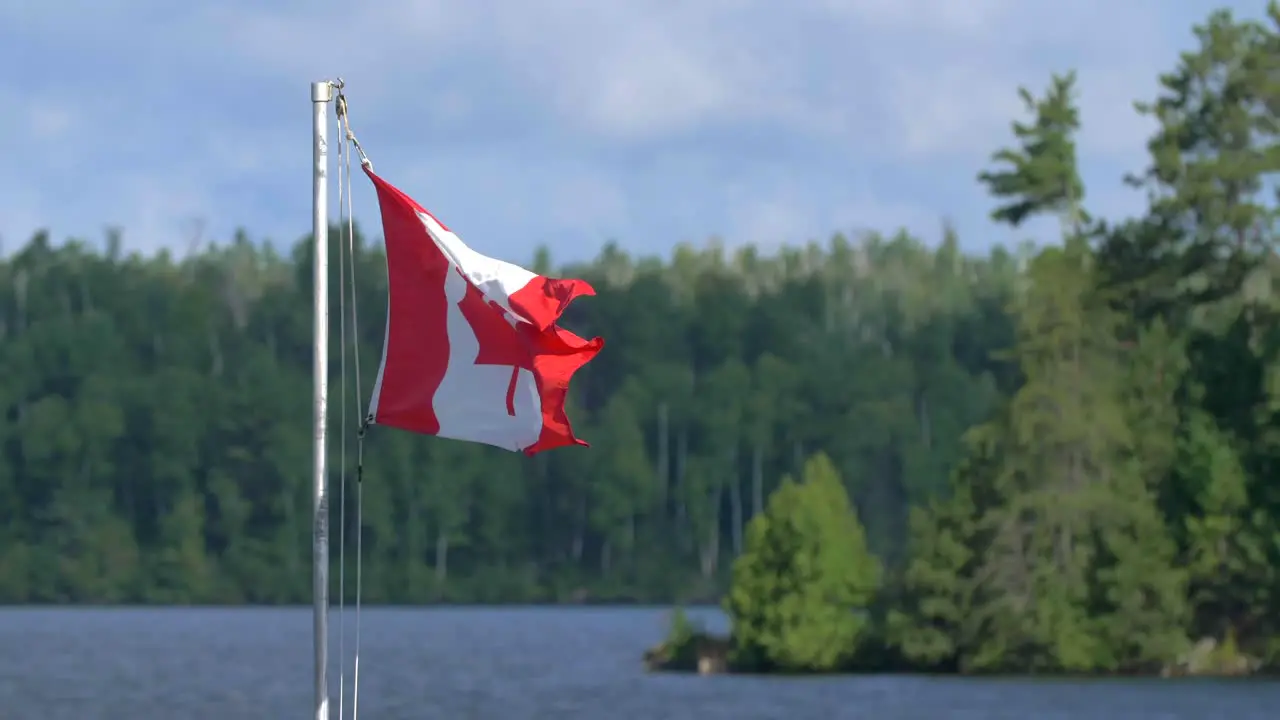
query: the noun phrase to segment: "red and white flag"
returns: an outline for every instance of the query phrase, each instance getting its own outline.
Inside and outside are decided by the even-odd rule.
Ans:
[[[369,409],[368,422],[441,437],[487,444],[530,455],[564,445],[588,445],[574,435],[564,408],[570,377],[604,347],[601,337],[587,341],[555,325],[566,307],[575,297],[596,294],[584,280],[547,278],[474,251],[418,203],[365,167],[376,189],[382,214],[389,279],[389,302],[384,351]]]

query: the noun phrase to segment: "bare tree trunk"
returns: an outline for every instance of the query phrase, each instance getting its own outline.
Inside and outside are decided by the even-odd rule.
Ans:
[[[731,526],[733,550],[735,556],[741,553],[743,542],[743,508],[741,488],[741,480],[738,470],[737,462],[738,456],[738,448],[736,444],[730,454],[730,482]]]
[[[757,443],[753,449],[752,466],[752,517],[761,513],[763,509],[763,447]]]
[[[720,537],[721,533],[720,516],[720,506],[724,486],[723,482],[717,482],[713,490],[708,515],[708,524],[706,541],[701,550],[700,556],[702,577],[709,579],[714,575],[717,569],[720,549]]]
[[[931,422],[927,398],[922,392],[919,399],[919,419],[923,446],[927,450],[932,450],[932,434]]]
[[[662,402],[658,409],[658,438],[657,487],[659,495],[658,507],[661,508],[661,517],[665,520],[667,511],[667,502],[670,479],[669,422],[669,412],[667,402]]]
[[[448,562],[449,540],[447,535],[444,531],[444,527],[442,523],[437,533],[435,548],[435,572],[436,580],[439,586],[443,586],[447,580],[448,566]]]
[[[688,439],[687,430],[682,428],[677,437],[676,472],[675,482],[677,502],[676,511],[676,532],[680,542],[680,547],[686,551],[689,549],[688,524],[688,511],[685,491],[688,447]]]
[[[575,562],[580,562],[583,556],[585,543],[586,517],[587,511],[587,499],[585,493],[581,493],[579,499],[579,504],[577,516],[575,522],[575,528],[572,546],[572,557]]]

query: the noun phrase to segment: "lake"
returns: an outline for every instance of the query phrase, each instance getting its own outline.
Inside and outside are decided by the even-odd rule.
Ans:
[[[862,718],[870,720],[1260,720],[1278,717],[1280,683],[1137,680],[1094,681],[937,679],[912,677],[770,678],[655,675],[644,673],[639,655],[664,634],[668,612],[664,609],[499,608],[377,609],[362,612],[360,717],[372,720],[823,720]],[[260,609],[0,609],[0,720],[278,720],[311,718],[312,668],[310,608]],[[332,704],[337,719],[337,611],[331,612]],[[724,626],[724,618],[711,609],[697,612],[714,630]],[[347,609],[348,657],[354,643],[354,613]],[[351,717],[349,673],[346,717]]]

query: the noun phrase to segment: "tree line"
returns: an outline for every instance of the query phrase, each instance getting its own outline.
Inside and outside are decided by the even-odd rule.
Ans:
[[[902,648],[921,662],[1013,662],[1074,667],[1127,642],[1134,658],[1181,632],[1264,642],[1280,616],[1280,262],[1276,258],[1280,15],[1274,2],[1262,22],[1216,12],[1195,29],[1195,43],[1137,110],[1157,122],[1144,166],[1127,179],[1148,197],[1142,214],[1106,222],[1093,218],[1077,165],[1075,75],[1055,76],[1042,92],[1021,91],[1029,113],[978,179],[991,192],[996,220],[1015,226],[1043,214],[1059,219],[1060,233],[1033,247],[965,254],[951,229],[932,244],[903,232],[844,237],[765,254],[752,247],[678,245],[669,258],[632,257],[612,244],[591,262],[557,268],[543,248],[531,268],[589,279],[599,294],[571,306],[564,323],[581,334],[606,336],[608,347],[574,379],[570,414],[591,449],[572,448],[531,458],[374,427],[364,441],[362,489],[356,493],[354,437],[384,342],[386,275],[383,249],[356,230],[349,267],[332,266],[332,308],[358,336],[354,351],[332,332],[332,543],[355,553],[356,504],[361,501],[366,602],[661,601],[717,598],[764,498],[818,452],[829,458],[851,497],[893,599]],[[99,247],[75,239],[57,246],[41,232],[0,266],[0,602],[292,603],[310,598],[311,247],[304,238],[287,257],[247,235],[182,256],[127,254],[117,233]]]

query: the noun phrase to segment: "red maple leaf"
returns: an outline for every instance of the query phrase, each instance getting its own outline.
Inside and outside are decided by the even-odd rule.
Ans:
[[[506,311],[495,302],[488,301],[479,289],[468,281],[466,292],[458,306],[475,334],[480,347],[474,364],[483,365],[510,366],[512,371],[506,397],[507,410],[510,416],[515,416],[514,397],[520,369],[533,370],[531,349],[518,329],[508,319]]]

